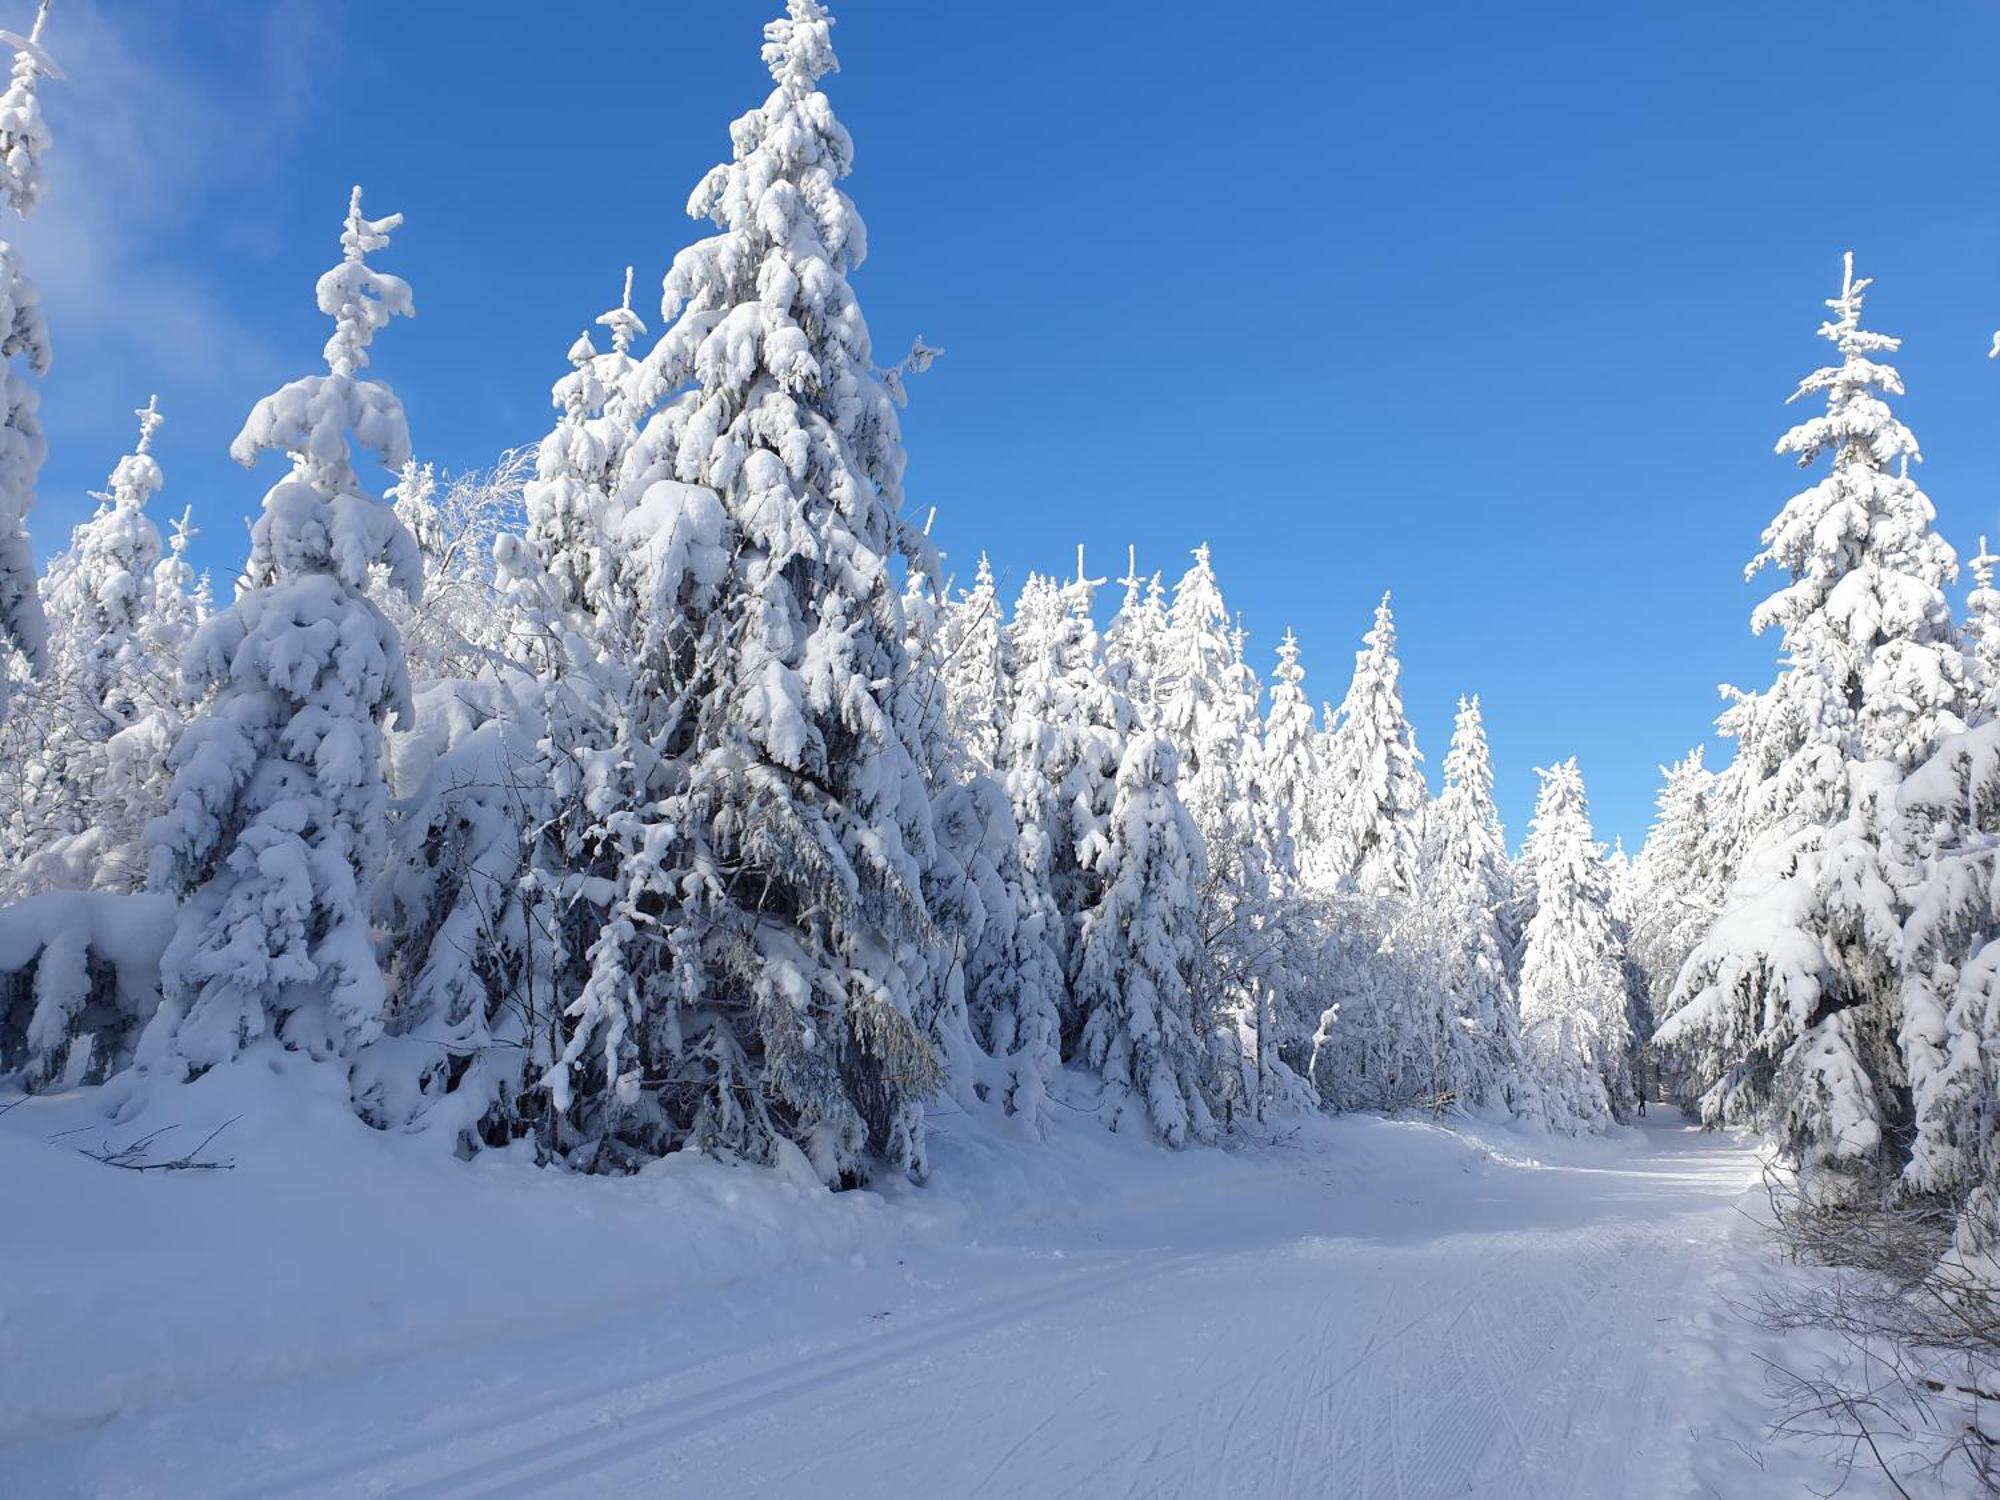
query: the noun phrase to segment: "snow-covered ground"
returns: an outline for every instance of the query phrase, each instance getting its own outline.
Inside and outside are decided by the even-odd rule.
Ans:
[[[492,1155],[468,1164],[366,1130],[310,1070],[243,1064],[172,1096],[175,1142],[241,1113],[210,1151],[230,1172],[124,1173],[77,1152],[166,1123],[165,1104],[107,1126],[100,1098],[34,1099],[0,1116],[0,1495],[538,1495],[1791,1495],[1828,1476],[1823,1456],[1773,1447],[1756,1337],[1727,1304],[1775,1268],[1751,1218],[1760,1163],[1752,1147],[1660,1117],[1608,1141],[1572,1142],[1365,1117],[1288,1121],[1258,1145],[1172,1154],[1075,1117],[1040,1144],[946,1113],[933,1120],[934,1175],[928,1187],[833,1195],[795,1174],[673,1158],[630,1180],[587,1180]]]

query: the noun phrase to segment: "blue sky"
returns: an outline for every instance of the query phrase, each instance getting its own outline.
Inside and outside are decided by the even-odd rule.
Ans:
[[[1093,571],[1120,573],[1128,541],[1171,576],[1206,539],[1262,669],[1287,624],[1299,631],[1315,696],[1339,698],[1376,596],[1395,591],[1409,707],[1435,778],[1458,692],[1483,694],[1511,838],[1525,831],[1537,765],[1578,755],[1604,838],[1643,834],[1660,763],[1709,735],[1718,681],[1767,682],[1775,644],[1750,637],[1741,568],[1800,476],[1771,446],[1793,417],[1783,400],[1822,356],[1813,333],[1847,248],[1876,283],[1871,323],[1904,338],[1905,417],[1927,450],[1921,477],[1960,552],[2000,526],[2000,367],[1984,357],[2000,312],[2000,198],[1990,100],[2000,9],[1963,0],[1894,8],[1852,3],[1464,6],[971,4],[853,0],[836,8],[843,71],[829,91],[859,150],[851,190],[870,225],[873,254],[855,281],[885,361],[918,333],[948,349],[906,414],[913,503],[938,506],[937,536],[965,571],[983,546],[1008,586],[1088,545]],[[243,556],[242,524],[275,474],[238,471],[224,449],[257,395],[313,366],[325,335],[311,285],[332,258],[349,182],[409,221],[380,263],[412,280],[420,315],[381,338],[375,370],[406,398],[420,454],[459,469],[541,434],[564,351],[634,262],[650,322],[693,182],[728,150],[727,122],[766,93],[757,34],[772,0],[541,4],[383,0],[59,0],[48,40],[71,80],[49,88],[50,194],[22,238],[47,303],[59,360],[43,396],[52,449],[33,530],[46,557],[132,436],[131,408],[160,392],[166,516],[191,503],[219,577]],[[31,0],[0,0],[0,22],[25,29]]]

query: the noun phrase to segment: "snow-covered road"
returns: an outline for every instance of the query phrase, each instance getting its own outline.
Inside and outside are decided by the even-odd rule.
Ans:
[[[1616,1165],[1513,1170],[1492,1178],[1415,1182],[1358,1226],[1338,1180],[1317,1181],[1311,1169],[1123,1210],[1093,1228],[1103,1239],[1056,1262],[1043,1250],[991,1250],[904,1277],[852,1271],[827,1315],[762,1347],[676,1371],[365,1469],[400,1494],[514,1496],[622,1491],[668,1494],[1399,1496],[1662,1495],[1693,1488],[1686,1412],[1703,1408],[1714,1358],[1703,1311],[1758,1164],[1743,1146],[1664,1126]]]
[[[984,1184],[956,1217],[842,1253],[583,1316],[417,1340],[395,1357],[307,1362],[298,1374],[161,1400],[128,1394],[101,1424],[0,1448],[0,1467],[33,1493],[469,1496],[602,1495],[852,1495],[1583,1496],[1787,1492],[1733,1445],[1759,1428],[1758,1375],[1726,1303],[1745,1260],[1765,1254],[1737,1205],[1759,1176],[1752,1150],[1671,1121],[1622,1140],[1530,1156],[1512,1135],[1475,1145],[1428,1126],[1375,1121],[1272,1146],[1249,1164],[1221,1153],[1124,1153],[1050,1213],[993,1143],[941,1144],[939,1176]],[[506,1256],[505,1239],[468,1246],[472,1256]],[[549,1268],[551,1276],[589,1277],[588,1263]],[[882,1205],[890,1218],[927,1198]]]

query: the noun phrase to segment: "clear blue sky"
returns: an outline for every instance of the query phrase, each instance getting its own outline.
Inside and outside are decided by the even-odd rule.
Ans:
[[[950,352],[918,385],[906,422],[913,502],[939,507],[939,539],[965,570],[983,546],[1009,586],[1088,545],[1094,571],[1120,572],[1127,541],[1171,575],[1206,538],[1262,669],[1287,624],[1302,636],[1313,694],[1338,699],[1376,596],[1395,591],[1409,706],[1435,779],[1458,692],[1483,694],[1511,838],[1524,832],[1538,764],[1577,754],[1605,837],[1643,833],[1660,763],[1709,735],[1718,681],[1767,682],[1775,644],[1750,637],[1741,567],[1800,476],[1773,452],[1794,383],[1822,358],[1813,333],[1848,247],[1876,282],[1872,323],[1904,338],[1905,416],[1929,456],[1921,476],[1960,551],[2000,525],[2000,368],[1983,357],[2000,315],[2000,198],[1991,110],[2000,8],[1986,3],[1358,5],[851,0],[836,7],[843,71],[829,91],[858,144],[854,193],[874,249],[856,284],[885,360],[919,333]],[[406,398],[420,454],[455,469],[541,435],[564,351],[634,262],[651,322],[691,185],[728,150],[727,123],[769,89],[757,56],[761,1],[58,0],[48,42],[72,80],[49,88],[51,190],[24,240],[50,312],[58,363],[44,394],[52,450],[34,530],[46,557],[131,437],[130,408],[160,392],[166,514],[192,503],[219,577],[243,556],[242,522],[275,474],[237,471],[223,450],[258,394],[313,367],[324,335],[311,286],[332,259],[348,183],[409,222],[381,263],[414,283],[420,316],[382,336],[375,369]],[[0,0],[0,22],[25,29],[32,0]]]

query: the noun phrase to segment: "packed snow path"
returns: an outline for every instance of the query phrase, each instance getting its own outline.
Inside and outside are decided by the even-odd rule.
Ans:
[[[1759,1176],[1755,1152],[1672,1119],[1541,1162],[1513,1156],[1535,1146],[1500,1134],[1489,1151],[1426,1126],[1370,1121],[1328,1138],[1275,1146],[1249,1165],[1216,1153],[1128,1153],[1130,1182],[1071,1193],[1073,1212],[993,1211],[1011,1190],[1005,1151],[985,1141],[940,1164],[989,1188],[953,1227],[535,1330],[459,1338],[378,1360],[118,1412],[97,1427],[0,1448],[27,1493],[86,1491],[454,1497],[571,1494],[1514,1496],[1707,1494],[1719,1474],[1733,1495],[1773,1482],[1719,1434],[1723,1409],[1760,1404],[1728,1289],[1757,1233],[1737,1207]]]

